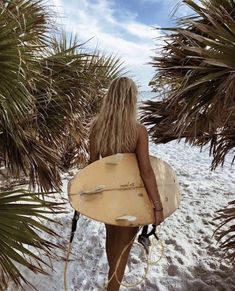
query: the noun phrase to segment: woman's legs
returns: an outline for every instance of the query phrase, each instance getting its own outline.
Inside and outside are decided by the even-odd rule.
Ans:
[[[126,265],[130,250],[132,246],[134,240],[132,240],[136,235],[139,229],[138,227],[122,227],[109,225],[105,225],[106,227],[106,249],[107,257],[109,265],[109,274],[108,279],[110,279],[114,273],[119,259],[122,253],[121,261],[118,268],[116,272],[117,278],[121,282],[123,277]],[[119,291],[120,286],[116,279],[114,274],[112,279],[108,285],[108,291]],[[127,249],[126,247],[131,241],[133,241]],[[127,250],[122,254],[125,247]]]

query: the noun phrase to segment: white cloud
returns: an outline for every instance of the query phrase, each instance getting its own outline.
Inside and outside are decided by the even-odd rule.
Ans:
[[[136,22],[126,22],[128,23],[124,23],[123,25],[128,33],[132,34],[138,37],[144,39],[142,38],[147,38],[149,41],[155,38],[159,33],[155,31],[157,30],[152,27]],[[156,25],[155,27],[157,27]]]
[[[63,19],[66,31],[76,33],[80,41],[83,42],[91,38],[93,39],[87,43],[86,46],[94,49],[98,46],[98,49],[107,53],[116,55],[125,61],[126,68],[131,71],[131,74],[143,85],[142,89],[147,89],[147,85],[153,76],[154,72],[150,65],[145,64],[150,61],[150,56],[156,42],[152,39],[160,35],[160,32],[140,22],[136,21],[136,13],[127,12],[129,13],[123,12],[121,18],[115,13],[112,1],[102,0],[98,0],[95,2],[91,0],[81,0],[77,1],[73,0],[64,0],[64,4],[61,0],[53,0],[54,4],[63,7],[63,14],[67,17]],[[60,13],[62,10],[60,7]]]

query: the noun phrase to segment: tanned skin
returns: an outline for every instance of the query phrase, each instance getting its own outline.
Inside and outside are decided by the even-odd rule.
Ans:
[[[156,225],[160,224],[163,220],[162,204],[160,198],[157,186],[157,182],[152,168],[150,163],[149,156],[148,136],[146,128],[142,125],[138,124],[138,137],[135,151],[138,162],[141,177],[143,181],[148,194],[153,203],[154,207],[153,211],[154,211]],[[140,227],[122,227],[105,224],[106,230],[106,251],[109,267],[109,273],[108,278],[109,280],[115,271],[118,260],[124,249],[132,240],[136,235]],[[118,268],[116,272],[119,282],[122,281],[127,261],[132,245],[132,243],[123,254]],[[90,163],[91,163],[99,159],[100,154],[95,149],[94,143],[95,137],[91,132],[90,139]],[[113,278],[109,283],[107,289],[109,291],[119,291],[120,285],[114,275]],[[109,154],[102,156],[104,157],[109,155]]]

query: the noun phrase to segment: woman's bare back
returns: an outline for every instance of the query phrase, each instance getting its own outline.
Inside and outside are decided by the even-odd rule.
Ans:
[[[137,158],[138,163],[141,177],[143,181],[148,194],[153,203],[155,210],[155,216],[156,224],[160,224],[163,220],[163,213],[158,210],[162,209],[162,205],[159,194],[157,186],[157,182],[150,162],[149,155],[149,147],[148,134],[146,128],[142,124],[137,124],[138,131],[136,143],[133,147],[133,151],[128,151],[135,153]],[[94,162],[100,158],[100,154],[95,148],[95,135],[91,133],[90,138],[90,163]],[[104,154],[103,153],[102,158],[113,154],[110,152],[108,152]],[[127,153],[124,150],[123,153]]]

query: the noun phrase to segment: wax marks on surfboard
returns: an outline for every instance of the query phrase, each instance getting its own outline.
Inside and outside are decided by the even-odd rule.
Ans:
[[[102,193],[104,189],[105,191],[109,190],[111,189],[106,189],[106,186],[104,185],[96,185],[95,188],[91,189],[84,189],[90,186],[88,185],[84,185],[82,190],[81,190],[77,193],[71,193],[71,187],[73,182],[77,177],[79,174],[79,172],[69,181],[68,186],[68,194],[69,196],[76,195],[80,195],[95,194]],[[123,155],[122,153],[118,153],[118,154],[106,157],[106,165],[116,165],[123,159]],[[124,187],[126,185],[120,185],[120,187]],[[129,186],[131,186],[130,184]]]
[[[93,219],[110,224],[127,226],[125,222],[134,226],[153,223],[154,218],[152,206],[140,175],[137,159],[135,154],[117,154],[117,155],[105,157],[89,165],[78,173],[70,183],[69,196],[72,206],[83,214]],[[175,211],[179,204],[179,198],[174,201],[174,195],[179,196],[179,192],[174,178],[173,171],[166,163],[152,156],[151,161],[159,186],[160,194],[165,203],[165,217],[169,216],[173,212]],[[134,217],[138,218],[134,221]],[[115,218],[122,218],[117,220]],[[152,164],[152,158],[154,161]]]

